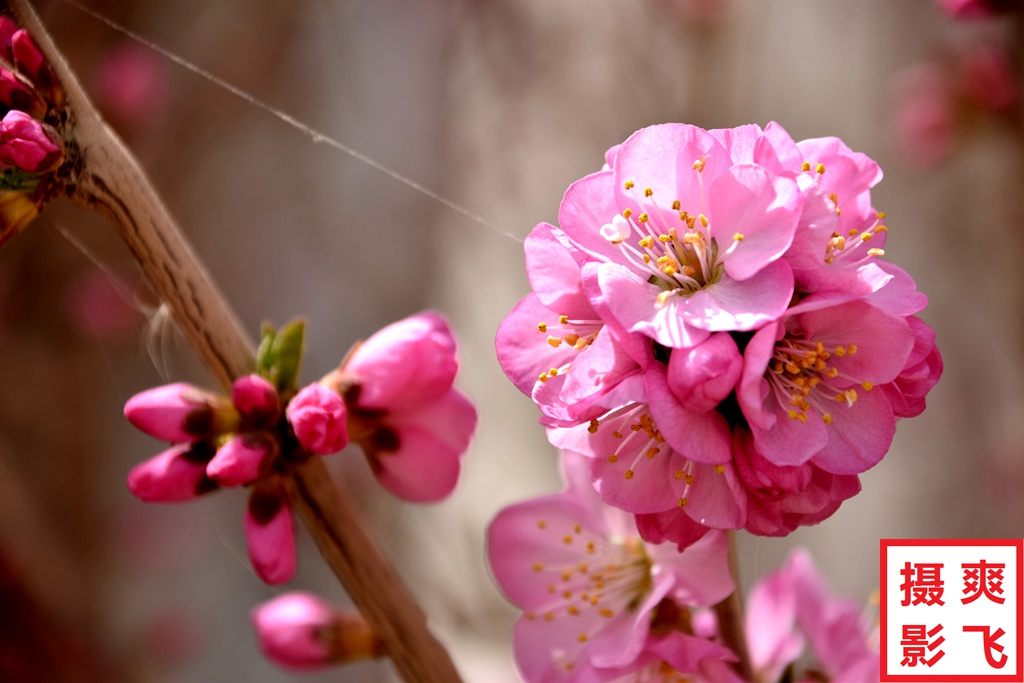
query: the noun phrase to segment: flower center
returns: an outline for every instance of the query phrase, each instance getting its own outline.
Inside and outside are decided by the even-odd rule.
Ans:
[[[575,320],[566,315],[560,315],[557,324],[550,324],[546,322],[539,322],[536,327],[537,332],[547,335],[547,343],[556,349],[564,344],[578,352],[583,351],[595,341],[603,326],[603,322],[599,320]],[[571,363],[566,363],[561,366],[551,368],[547,371],[539,374],[539,381],[545,382],[552,377],[567,373],[571,367]]]
[[[851,409],[858,399],[857,389],[837,387],[833,380],[841,379],[846,383],[858,384],[865,390],[869,391],[874,387],[871,382],[859,380],[841,372],[835,364],[830,365],[828,361],[834,357],[853,356],[859,351],[855,344],[825,346],[821,341],[797,339],[786,337],[776,344],[766,377],[781,402],[787,399],[789,404],[788,417],[807,423],[809,413],[813,407],[825,424],[831,424],[833,417],[825,407],[829,401],[843,403]]]

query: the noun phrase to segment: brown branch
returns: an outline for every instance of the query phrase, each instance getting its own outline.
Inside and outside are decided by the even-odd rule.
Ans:
[[[28,30],[43,50],[65,90],[72,116],[63,132],[73,168],[68,184],[71,199],[104,215],[131,250],[163,303],[167,304],[192,345],[214,378],[227,390],[235,377],[251,372],[254,365],[252,345],[239,322],[128,149],[100,117],[27,0],[10,0],[10,5],[21,25]],[[427,629],[425,617],[319,459],[313,457],[295,469],[288,485],[293,505],[329,564],[381,641],[405,681],[446,683],[461,680],[446,650]]]
[[[719,631],[726,645],[738,656],[739,661],[733,665],[738,674],[745,680],[753,680],[753,676],[744,628],[744,614],[735,535],[734,531],[727,531],[729,546],[728,560],[730,573],[735,585],[735,590],[729,597],[714,606],[719,625]]]

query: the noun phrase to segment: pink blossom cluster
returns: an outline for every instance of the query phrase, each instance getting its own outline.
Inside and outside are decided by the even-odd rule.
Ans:
[[[672,546],[648,544],[640,537],[633,516],[604,504],[591,486],[589,467],[585,457],[567,452],[562,460],[566,491],[505,508],[492,523],[488,535],[488,555],[493,574],[510,601],[524,611],[514,627],[513,650],[518,669],[527,682],[561,683],[615,681],[634,683],[661,682],[744,683],[732,665],[738,660],[720,635],[715,611],[709,608],[733,592],[725,531],[711,531],[680,553]],[[873,625],[853,602],[834,598],[805,551],[796,551],[782,570],[764,578],[751,590],[744,629],[754,681],[776,681],[800,657],[808,640],[816,656],[817,675],[785,680],[821,680],[855,683],[877,680],[879,662]]]
[[[318,382],[296,391],[291,380],[271,381],[284,375],[275,367],[237,379],[228,398],[180,382],[139,393],[128,401],[123,412],[133,425],[150,436],[172,444],[171,448],[132,469],[127,480],[129,491],[145,502],[174,502],[188,500],[222,487],[249,486],[250,494],[244,525],[250,559],[259,577],[273,586],[291,580],[296,568],[294,529],[285,480],[289,467],[315,455],[328,455],[342,450],[350,440],[362,447],[379,482],[399,498],[417,502],[436,501],[449,495],[457,482],[461,457],[475,429],[476,414],[471,402],[453,386],[458,366],[455,341],[443,317],[429,311],[389,325],[358,346],[337,369]],[[297,367],[301,341],[297,344],[292,366]]]
[[[778,124],[708,131],[681,123],[645,127],[607,153],[605,168],[570,185],[561,203],[558,227],[541,222],[525,240],[526,266],[532,290],[502,322],[495,340],[499,362],[510,379],[539,406],[551,442],[563,450],[588,456],[591,484],[607,505],[636,515],[637,532],[648,542],[672,541],[685,548],[713,529],[746,529],[758,535],[784,535],[827,518],[861,489],[857,475],[878,464],[890,446],[898,419],[918,415],[943,369],[933,330],[916,316],[928,302],[907,273],[882,258],[888,227],[872,205],[870,190],[883,176],[877,164],[833,137],[795,142]]]
[[[931,166],[945,159],[959,143],[986,122],[1002,118],[1015,125],[1019,104],[1019,91],[1016,74],[1005,38],[997,38],[950,54],[945,58],[916,64],[902,71],[894,80],[894,87],[896,104],[892,120],[894,140],[899,151],[908,162],[923,167]]]
[[[31,36],[8,15],[0,16],[0,96],[0,165],[0,243],[20,232],[39,211],[47,196],[46,185],[40,183],[38,175],[55,171],[65,160],[63,145],[55,126],[61,124],[65,98],[64,92],[44,55]]]

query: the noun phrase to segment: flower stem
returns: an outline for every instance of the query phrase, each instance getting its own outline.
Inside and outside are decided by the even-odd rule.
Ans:
[[[67,94],[71,114],[62,131],[69,159],[62,171],[67,193],[74,202],[103,214],[128,246],[163,303],[167,305],[193,347],[213,377],[227,390],[232,380],[254,369],[253,346],[239,321],[190,246],[133,156],[98,114],[27,0],[11,0],[10,5],[22,27],[26,28],[44,52]],[[380,639],[405,682],[459,682],[459,676],[445,648],[428,630],[424,616],[346,498],[341,493],[320,458],[313,458],[294,468],[288,484],[292,503],[333,571]]]
[[[714,607],[719,623],[719,631],[726,645],[738,656],[739,660],[733,665],[737,672],[744,680],[753,681],[753,676],[749,653],[745,636],[742,592],[738,567],[738,561],[735,532],[727,531],[729,542],[729,569],[736,588],[732,594]]]

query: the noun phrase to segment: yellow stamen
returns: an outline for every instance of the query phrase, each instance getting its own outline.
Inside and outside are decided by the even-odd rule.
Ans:
[[[634,474],[634,473],[631,469],[627,469],[624,474],[625,478],[625,479],[629,480],[633,478]]]
[[[698,172],[702,172],[705,167],[705,163],[704,159],[698,159],[693,162],[692,168]]]
[[[805,172],[809,171],[811,168],[811,164],[806,161],[802,163],[801,169],[804,173]]]
[[[633,188],[635,183],[631,180],[626,180],[624,183],[624,188],[628,190]]]
[[[872,248],[867,251],[869,256],[884,256],[885,253],[883,249],[876,248]]]
[[[652,188],[648,187],[644,189],[644,195],[645,197],[649,197],[653,196],[654,193]]]
[[[820,163],[818,163],[815,167],[815,169],[816,173],[820,175],[824,174],[826,170],[824,164]]]

